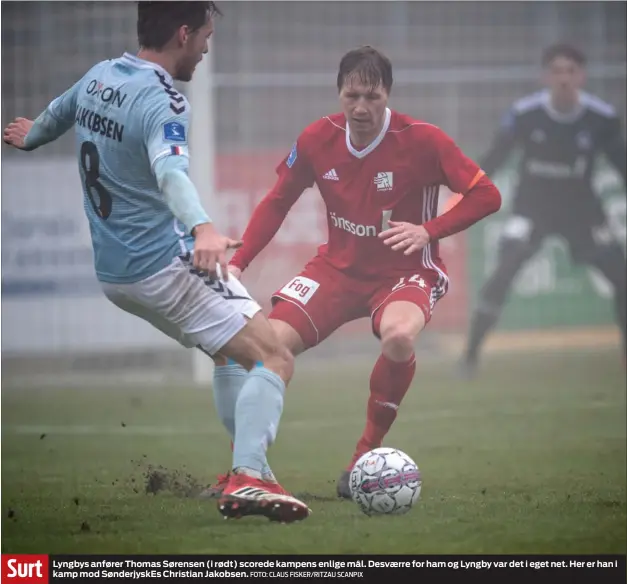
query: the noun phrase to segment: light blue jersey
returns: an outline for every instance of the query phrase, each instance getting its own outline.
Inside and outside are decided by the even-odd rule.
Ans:
[[[122,57],[97,64],[75,85],[49,105],[48,111],[60,125],[74,126],[80,174],[83,186],[85,211],[89,221],[97,276],[100,281],[114,283],[131,283],[147,278],[170,264],[174,257],[186,253],[193,248],[193,240],[188,231],[174,216],[160,191],[154,172],[155,163],[165,156],[180,156],[188,158],[189,102],[173,88],[173,78],[161,67],[126,53]]]

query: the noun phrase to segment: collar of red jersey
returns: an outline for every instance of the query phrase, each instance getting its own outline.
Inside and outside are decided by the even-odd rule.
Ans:
[[[154,62],[148,61],[130,53],[125,52],[121,58],[121,61],[134,66],[138,68],[151,68],[164,75],[168,83],[173,83],[173,79],[171,75],[162,67]]]
[[[389,128],[391,120],[391,109],[386,108],[384,124],[380,132],[372,142],[362,150],[356,150],[352,144],[350,138],[350,130],[348,120],[346,120],[346,144],[347,148],[351,154],[358,158],[363,158],[373,151],[383,140]]]

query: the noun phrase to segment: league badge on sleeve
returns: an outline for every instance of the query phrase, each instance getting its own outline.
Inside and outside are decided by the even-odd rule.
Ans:
[[[297,158],[297,143],[295,142],[287,159],[286,163],[289,169],[292,167]]]
[[[163,124],[163,131],[164,139],[168,141],[181,142],[185,142],[186,140],[185,127],[181,123],[174,121]]]

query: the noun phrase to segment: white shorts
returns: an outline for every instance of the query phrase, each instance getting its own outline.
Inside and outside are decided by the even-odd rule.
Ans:
[[[189,258],[177,257],[163,270],[141,281],[127,284],[101,283],[104,294],[114,304],[123,310],[144,319],[155,327],[187,348],[197,347],[214,356],[227,343],[232,339],[261,308],[250,296],[241,282],[232,276],[227,283],[221,280],[212,281],[194,269],[191,254]]]

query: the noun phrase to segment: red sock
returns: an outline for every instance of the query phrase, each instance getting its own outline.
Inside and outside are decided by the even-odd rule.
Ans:
[[[409,388],[415,372],[416,365],[415,354],[407,362],[395,362],[381,354],[372,372],[370,379],[370,396],[368,401],[366,426],[357,446],[348,470],[352,468],[358,458],[368,451],[381,446],[383,439],[388,432],[397,416],[398,407]]]

